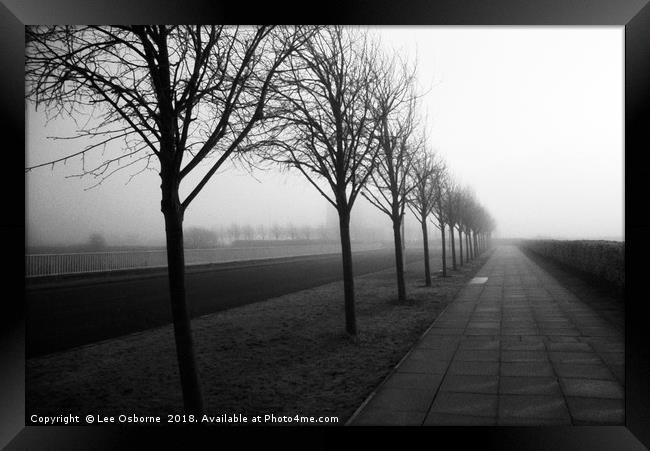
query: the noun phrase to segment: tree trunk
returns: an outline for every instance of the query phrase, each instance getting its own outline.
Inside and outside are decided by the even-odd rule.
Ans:
[[[169,285],[174,333],[185,412],[189,414],[201,415],[203,411],[203,403],[196,362],[191,331],[191,325],[186,301],[184,251],[183,242],[183,215],[178,197],[177,185],[163,182],[163,194],[162,209],[165,221]]]
[[[466,229],[465,234],[465,236],[467,252],[469,256],[470,259],[473,259],[474,257],[470,243],[469,237],[469,233]]]
[[[442,277],[446,277],[447,273],[446,269],[446,253],[445,232],[445,226],[444,224],[441,220],[440,223],[441,236],[442,244]]]
[[[459,243],[459,258],[460,264],[462,267],[463,263],[463,242],[462,231],[459,227],[458,231]]]
[[[357,332],[355,310],[353,270],[352,265],[352,257],[350,235],[350,215],[349,211],[339,212],[340,235],[342,254],[343,276],[344,286],[345,319],[346,323],[346,332],[352,336],[356,336]]]
[[[400,219],[401,223],[401,240],[403,253],[407,252],[406,251],[405,228],[404,214],[402,214]]]
[[[406,293],[404,277],[403,249],[402,245],[401,226],[400,218],[398,215],[397,219],[393,218],[394,245],[395,249],[395,257],[397,281],[398,293],[398,302],[406,302]]]
[[[453,270],[457,270],[456,257],[455,246],[454,229],[453,225],[450,224],[450,230],[451,244],[452,260],[452,264]]]
[[[475,255],[477,256],[479,255],[477,239],[476,234],[474,231],[472,234],[474,249]]]
[[[423,240],[424,259],[425,281],[425,286],[431,286],[431,282],[430,265],[429,259],[428,236],[428,232],[426,220],[426,216],[424,214],[421,221]]]

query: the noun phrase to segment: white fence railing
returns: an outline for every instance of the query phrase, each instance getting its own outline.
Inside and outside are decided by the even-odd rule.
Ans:
[[[50,254],[25,254],[25,276],[28,277],[111,271],[125,269],[167,267],[166,250],[150,250],[146,251],[130,251]],[[253,247],[197,249],[185,249],[185,265],[191,265],[294,256],[334,253],[340,252],[340,244],[300,244],[300,245]],[[354,243],[353,251],[373,250],[382,247],[377,243]]]

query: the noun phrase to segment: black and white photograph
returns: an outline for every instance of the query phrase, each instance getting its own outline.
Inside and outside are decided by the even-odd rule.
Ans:
[[[625,425],[624,192],[624,27],[585,27],[117,25],[32,25],[25,27],[25,179],[26,419],[32,425],[145,424],[376,426],[472,426]]]
[[[205,1],[3,0],[0,9],[0,91],[5,157],[0,189],[4,192],[0,227],[5,237],[2,271],[0,448],[9,450],[142,449],[333,449],[419,446],[496,451],[543,450],[645,450],[650,444],[650,344],[646,287],[650,229],[648,148],[650,112],[650,7],[647,0],[511,0],[351,1],[322,4],[302,4]]]

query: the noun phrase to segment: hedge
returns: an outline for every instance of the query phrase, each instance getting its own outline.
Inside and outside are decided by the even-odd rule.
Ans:
[[[591,276],[608,282],[623,289],[625,278],[624,251],[624,243],[613,241],[593,241],[583,240],[575,241],[553,240],[521,240],[520,246]]]

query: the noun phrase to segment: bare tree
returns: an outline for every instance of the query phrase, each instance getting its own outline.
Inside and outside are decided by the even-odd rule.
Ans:
[[[217,244],[217,236],[214,231],[201,227],[189,227],[184,232],[184,244],[186,248],[194,248],[194,249],[211,247]]]
[[[448,221],[446,215],[445,202],[449,186],[449,178],[446,164],[440,159],[437,164],[437,169],[434,174],[433,181],[433,206],[431,211],[434,218],[433,224],[441,231],[442,257],[442,276],[447,277],[446,246],[445,232]]]
[[[354,302],[354,287],[350,232],[350,213],[359,194],[374,167],[378,150],[375,134],[378,123],[375,119],[372,94],[376,81],[375,67],[376,49],[366,32],[348,27],[333,26],[324,29],[288,60],[289,69],[282,74],[282,83],[276,93],[283,106],[276,111],[276,127],[270,131],[266,144],[267,159],[297,169],[338,212],[343,268],[346,332],[355,337],[357,332]]]
[[[264,225],[265,224],[259,224],[256,228],[256,236],[261,240],[266,240],[267,236],[267,231]]]
[[[466,255],[467,258],[472,259],[475,257],[473,248],[470,237],[471,233],[471,227],[473,215],[473,212],[477,205],[473,191],[469,188],[465,187],[462,192],[462,197],[459,223],[461,224],[461,229],[465,235]]]
[[[469,249],[467,237],[463,238],[463,234],[467,232],[467,217],[472,204],[472,191],[467,187],[456,190],[457,218],[456,216],[457,222],[456,223],[459,239],[461,258],[460,264],[463,265],[463,256],[466,263],[469,259]],[[463,244],[465,241],[465,250],[463,255]]]
[[[433,155],[428,152],[426,148],[426,140],[424,137],[419,141],[420,145],[418,149],[417,156],[413,161],[412,168],[410,172],[411,183],[414,188],[409,194],[408,199],[408,205],[410,210],[420,223],[422,232],[424,256],[425,286],[431,286],[430,261],[429,256],[428,233],[428,227],[427,220],[434,206],[435,192],[436,187],[434,182],[438,168]]]
[[[496,221],[490,213],[486,211],[486,215],[484,227],[484,245],[486,250],[491,247],[491,242],[492,234],[495,230],[497,226]]]
[[[282,229],[280,225],[276,223],[274,223],[271,227],[270,233],[274,240],[276,240],[276,241],[280,239],[282,235]]]
[[[85,115],[92,120],[79,122],[76,137],[92,143],[66,156],[28,169],[56,164],[77,156],[82,159],[82,175],[95,176],[98,184],[115,172],[128,167],[144,170],[155,164],[161,178],[161,208],[165,221],[169,281],[175,338],[185,410],[194,413],[202,412],[203,404],[194,353],[185,292],[183,230],[184,213],[208,181],[231,155],[247,145],[256,134],[255,129],[262,121],[277,70],[289,55],[305,41],[303,28],[206,26],[157,26],[46,26],[28,27],[26,31],[26,75],[27,97],[56,115],[67,115],[76,120]],[[87,153],[121,140],[123,152],[114,157],[105,157],[97,167],[86,167],[85,158]],[[198,175],[198,182],[186,190],[187,196],[182,200],[178,188],[189,174]],[[198,166],[210,157],[216,157],[206,169]]]
[[[460,266],[463,266],[465,261],[463,250],[462,224],[463,206],[463,192],[462,188],[458,188],[454,194],[454,201],[456,205],[457,214],[456,219],[456,229],[458,233],[459,251],[459,262]]]
[[[389,217],[392,222],[398,294],[398,302],[406,302],[406,287],[404,277],[403,239],[401,230],[408,196],[414,187],[409,176],[418,145],[413,138],[413,132],[416,126],[415,113],[416,96],[414,91],[415,67],[410,67],[404,62],[400,61],[395,53],[390,60],[386,59],[377,65],[377,73],[381,75],[374,91],[376,98],[376,120],[378,124],[377,136],[380,150],[375,169],[370,175],[369,181],[361,193],[368,201]]]
[[[308,240],[310,240],[312,236],[312,227],[309,225],[302,225],[299,230],[301,239]]]
[[[224,225],[219,225],[217,229],[216,230],[217,235],[218,243],[223,246],[228,244],[230,240],[229,241],[229,237],[227,229]]]
[[[106,250],[107,244],[106,240],[103,234],[96,232],[90,235],[88,241],[87,248],[92,251],[102,251]]]
[[[479,209],[477,202],[470,211],[468,221],[469,227],[470,247],[472,250],[472,252],[475,257],[479,255],[477,239],[476,235],[476,231],[478,227],[479,217],[478,219]]]
[[[319,239],[327,241],[331,240],[333,236],[335,236],[336,231],[329,227],[325,224],[320,224],[317,228],[316,232]]]
[[[446,189],[444,193],[443,201],[444,217],[446,218],[450,234],[450,245],[452,256],[452,266],[453,270],[457,270],[457,266],[455,246],[455,227],[458,220],[458,190],[460,190],[449,174]]]
[[[230,242],[232,243],[241,239],[242,233],[241,227],[239,224],[232,222],[228,227],[227,232],[229,239]]]
[[[245,224],[245,225],[241,227],[241,233],[244,239],[249,241],[254,239],[255,237],[255,230],[252,225],[248,224]]]
[[[290,222],[284,227],[286,231],[286,236],[292,241],[297,239],[298,237],[298,228],[291,222]]]
[[[486,209],[482,205],[477,204],[473,212],[472,218],[475,246],[477,250],[477,253],[481,253],[487,249],[488,245],[487,241],[489,236],[495,228],[495,221]]]
[[[476,217],[478,206],[474,193],[471,192],[466,201],[466,209],[464,213],[464,219],[466,238],[467,244],[471,258],[474,259],[478,255],[474,240],[473,232],[476,225]]]
[[[470,192],[466,197],[464,204],[463,222],[466,230],[466,236],[468,240],[468,245],[473,258],[477,256],[487,249],[487,238],[495,228],[495,224],[494,220],[489,213],[475,198]]]

